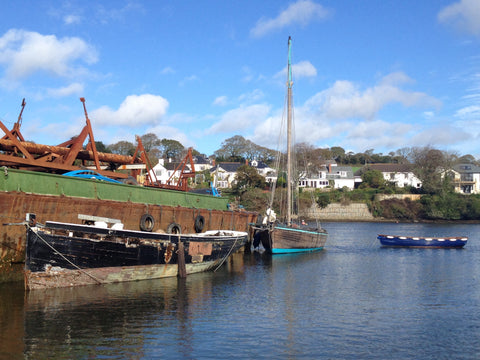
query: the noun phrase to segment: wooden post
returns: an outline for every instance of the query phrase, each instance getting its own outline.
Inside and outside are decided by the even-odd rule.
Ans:
[[[177,252],[178,256],[177,260],[178,266],[178,272],[177,276],[181,278],[185,278],[187,274],[186,275],[185,255],[184,247],[183,243],[179,240],[178,244],[178,248]]]

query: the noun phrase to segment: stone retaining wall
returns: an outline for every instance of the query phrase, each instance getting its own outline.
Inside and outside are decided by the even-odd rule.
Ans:
[[[319,220],[344,221],[372,221],[376,219],[373,216],[365,203],[352,203],[347,205],[343,205],[338,203],[329,204],[326,208],[321,209],[314,205],[309,209],[303,212],[303,216],[308,219],[318,218]]]
[[[421,196],[420,194],[376,194],[375,196],[375,200],[377,201],[381,201],[385,200],[394,199],[404,200],[408,199],[412,201],[416,201],[420,200]]]

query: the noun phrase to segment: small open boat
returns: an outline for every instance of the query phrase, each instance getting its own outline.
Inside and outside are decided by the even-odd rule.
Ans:
[[[465,246],[469,238],[465,236],[453,237],[421,237],[389,235],[379,234],[377,238],[380,242],[382,246],[397,247],[404,247],[427,248],[461,248]]]
[[[105,221],[96,221],[95,225],[77,224],[48,221],[43,226],[31,220],[27,226],[27,237],[25,267],[25,284],[27,290],[56,287],[65,287],[162,278],[176,276],[184,277],[188,274],[210,270],[221,266],[229,256],[245,245],[249,234],[245,232],[226,230],[214,230],[193,234],[170,234],[128,230],[124,230],[122,225],[112,219],[103,218],[114,224],[110,228]]]

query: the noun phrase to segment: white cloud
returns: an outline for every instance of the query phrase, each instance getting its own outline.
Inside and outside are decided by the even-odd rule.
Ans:
[[[380,109],[391,103],[400,103],[407,107],[416,105],[423,106],[431,106],[436,107],[440,106],[440,102],[424,93],[418,92],[411,92],[400,89],[399,85],[411,81],[404,73],[393,73],[382,78],[378,84],[362,91],[357,85],[349,81],[343,80],[336,81],[332,87],[317,94],[310,99],[306,104],[313,111],[321,111],[326,117],[331,119],[348,118],[356,118],[373,119]]]
[[[81,23],[81,17],[77,15],[73,15],[72,14],[68,15],[65,15],[63,18],[64,23],[67,25],[77,24]]]
[[[90,118],[98,125],[108,125],[136,127],[143,125],[149,124],[153,125],[158,124],[162,117],[165,115],[169,105],[168,101],[161,96],[148,94],[144,94],[142,95],[131,95],[126,98],[117,110],[112,110],[109,106],[104,106],[95,110],[90,113]]]
[[[463,108],[457,111],[456,110],[455,116],[463,119],[476,118],[480,118],[480,106],[476,105],[472,105]]]
[[[69,96],[73,94],[80,95],[84,92],[84,85],[80,83],[73,83],[69,85],[68,86],[55,89],[48,89],[46,90],[47,94],[51,97],[62,97]]]
[[[468,132],[461,128],[447,124],[441,126],[430,128],[423,131],[419,132],[411,139],[412,143],[418,146],[423,144],[439,146],[441,149],[445,149],[447,146],[452,145],[460,144],[466,140],[470,140],[474,137],[470,129]]]
[[[317,71],[315,67],[308,61],[302,61],[300,62],[292,65],[292,72],[294,79],[297,78],[302,78],[313,77],[317,76]],[[274,76],[277,80],[277,78],[281,78],[282,80],[287,78],[287,67],[283,69]]]
[[[248,103],[257,102],[264,98],[265,95],[262,90],[258,89],[254,89],[254,90],[248,93],[241,94],[238,98],[239,101],[243,103]]]
[[[10,79],[16,80],[24,78],[36,72],[42,71],[61,77],[69,77],[74,76],[83,71],[82,67],[76,64],[78,62],[85,62],[91,64],[97,62],[97,54],[94,48],[81,39],[76,37],[66,37],[59,39],[54,35],[43,35],[36,32],[31,32],[23,30],[11,29],[0,38],[0,64],[4,64],[6,76]]]
[[[214,100],[213,105],[218,106],[225,106],[227,104],[228,100],[227,96],[219,96]]]
[[[198,77],[195,75],[191,75],[187,77],[185,77],[181,82],[180,80],[179,86],[184,86],[186,83],[191,82],[198,81]]]
[[[264,121],[270,111],[270,107],[266,105],[257,104],[259,105],[244,106],[227,112],[222,116],[220,121],[210,127],[206,132],[207,134],[224,133],[234,132],[247,129],[257,123]]]
[[[312,21],[317,19],[321,20],[326,18],[330,12],[321,5],[309,0],[301,0],[292,4],[275,18],[271,19],[263,18],[259,20],[253,29],[251,29],[250,34],[254,37],[260,37],[268,33],[285,27],[294,24],[298,24],[302,26],[306,26]]]
[[[442,23],[450,23],[462,30],[477,36],[480,36],[480,0],[462,0],[452,4],[442,9],[438,14],[438,20]]]
[[[148,128],[144,133],[152,133],[156,135],[159,139],[163,139],[163,138],[175,140],[179,141],[183,146],[187,147],[194,146],[194,145],[190,137],[176,127],[166,126],[159,125],[154,127]]]
[[[168,66],[166,67],[161,70],[161,74],[174,74],[175,72],[175,70],[171,67]]]

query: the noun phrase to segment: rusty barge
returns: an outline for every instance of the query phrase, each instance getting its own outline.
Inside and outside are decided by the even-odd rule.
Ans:
[[[11,131],[0,120],[0,128],[5,134],[0,141],[0,282],[22,280],[25,259],[26,237],[24,226],[25,213],[36,213],[38,222],[54,221],[69,223],[79,223],[79,214],[119,219],[127,229],[151,232],[190,233],[199,233],[211,230],[226,230],[249,231],[249,224],[256,221],[257,213],[229,208],[229,199],[185,191],[188,180],[193,174],[185,170],[185,160],[179,177],[166,184],[160,184],[152,175],[151,168],[140,138],[137,137],[138,146],[133,156],[97,152],[89,118],[82,98],[85,114],[86,124],[79,136],[56,146],[41,145],[25,141],[20,131],[21,119],[25,102],[22,103],[22,111]],[[87,168],[92,169],[104,176],[122,181],[121,183],[63,176],[66,172]],[[134,186],[142,171],[146,175],[145,180]]]

